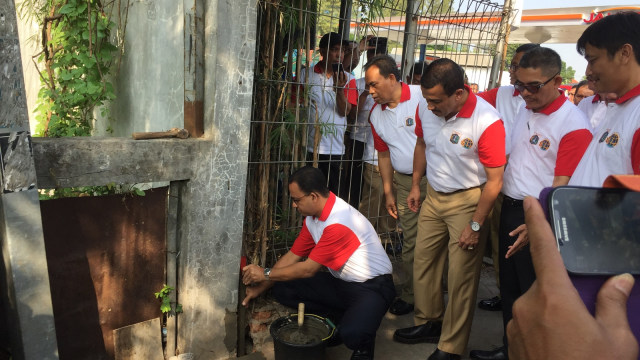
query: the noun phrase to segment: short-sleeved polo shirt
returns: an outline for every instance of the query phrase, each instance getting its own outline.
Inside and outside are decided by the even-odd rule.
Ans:
[[[425,154],[427,166],[426,175],[429,183],[436,191],[447,193],[479,186],[485,183],[487,179],[484,167],[499,167],[504,165],[506,161],[505,146],[505,133],[503,123],[496,109],[483,99],[476,97],[466,86],[469,95],[467,100],[459,112],[449,120],[435,115],[429,110],[426,100],[422,99],[418,105],[416,123],[416,135],[424,139],[426,146]]]
[[[416,123],[415,121],[417,105],[422,98],[422,93],[419,85],[409,85],[402,83],[402,87],[401,100],[395,108],[391,108],[384,105],[375,104],[371,111],[370,118],[371,128],[373,136],[375,149],[379,152],[389,151],[392,166],[395,171],[405,174],[412,174],[413,170],[413,153],[417,138],[415,134]]]
[[[509,197],[520,200],[528,196],[533,196],[537,197],[542,189],[553,184],[554,176],[572,176],[576,167],[592,138],[588,121],[581,111],[576,107],[564,96],[560,95],[550,104],[537,113],[526,107],[517,114],[512,140],[512,151],[509,158],[509,163],[505,171],[502,192]]]
[[[347,125],[346,117],[340,116],[337,112],[336,94],[334,88],[333,77],[326,78],[325,69],[317,63],[310,72],[306,69],[302,69],[300,73],[300,82],[304,84],[307,80],[308,75],[308,93],[309,101],[308,114],[307,151],[313,152],[316,116],[320,126],[321,135],[318,147],[318,153],[328,155],[343,155],[345,150],[344,141],[344,136]],[[345,94],[348,96],[347,88],[344,88]],[[347,73],[350,79],[354,76]]]
[[[592,140],[576,169],[568,185],[600,187],[608,175],[631,174],[640,175],[640,84],[634,88],[618,98],[615,102],[616,106],[606,108],[607,112]]]
[[[350,138],[357,141],[364,142],[365,144],[362,160],[373,165],[378,165],[377,151],[375,151],[369,118],[370,112],[375,104],[375,102],[369,94],[365,100],[363,106],[357,109],[357,117],[356,122],[352,128]],[[358,98],[366,90],[366,85],[365,78],[360,78],[358,79],[352,79],[349,83],[348,87],[350,90],[355,89],[358,91],[349,91],[350,98],[347,100],[354,106],[358,106]]]
[[[583,99],[577,106],[585,115],[590,122],[592,133],[598,132],[599,126],[604,118],[606,118],[607,108],[616,106],[615,102],[611,102],[607,104],[605,100],[600,98],[599,94],[597,94]]]
[[[504,125],[506,136],[505,148],[508,155],[511,151],[511,138],[516,116],[519,110],[525,106],[525,101],[520,95],[519,91],[518,92],[513,85],[501,86],[476,95],[487,101],[497,110],[500,115]]]
[[[302,230],[291,248],[291,252],[301,257],[306,257],[326,267],[334,277],[351,282],[363,282],[380,275],[391,274],[392,266],[376,232],[369,220],[343,200],[331,193],[320,217],[309,216],[305,218]]]

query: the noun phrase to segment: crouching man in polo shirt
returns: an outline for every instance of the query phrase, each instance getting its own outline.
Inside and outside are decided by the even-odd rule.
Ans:
[[[422,98],[419,86],[403,84],[394,59],[387,55],[379,55],[370,60],[365,67],[365,78],[371,97],[377,102],[372,109],[369,117],[375,148],[378,152],[378,164],[382,180],[387,210],[391,216],[399,220],[403,232],[402,265],[408,277],[407,282],[403,284],[400,296],[391,307],[390,312],[396,315],[403,315],[413,311],[414,294],[412,274],[418,216],[408,208],[406,199],[411,189],[413,166],[413,145],[416,141],[415,126],[416,107]],[[423,200],[426,187],[426,178],[421,175],[420,186]],[[392,191],[395,183],[396,192]]]
[[[438,59],[429,65],[421,80],[422,92],[425,99],[419,103],[416,119],[416,142],[414,156],[412,189],[407,199],[409,207],[414,211],[420,210],[414,259],[415,321],[417,326],[395,330],[394,337],[396,341],[408,343],[425,342],[437,342],[438,346],[428,360],[458,359],[465,350],[469,337],[486,238],[485,222],[502,187],[504,166],[506,161],[504,125],[497,111],[483,99],[476,97],[464,83],[464,73],[461,67],[449,59]],[[448,303],[445,311],[442,278],[447,256],[449,260],[448,281]],[[426,171],[428,181],[426,199],[420,204],[420,182]]]
[[[275,298],[284,305],[296,308],[299,302],[304,302],[307,312],[332,317],[338,324],[338,334],[346,346],[353,350],[352,360],[373,359],[376,332],[396,293],[392,278],[392,266],[371,223],[354,208],[327,189],[325,179],[320,169],[307,166],[296,171],[289,179],[289,191],[295,208],[305,217],[302,229],[290,250],[276,262],[272,269],[249,265],[243,268],[243,284],[248,285],[242,305],[247,306],[250,300],[256,297],[273,285]],[[326,267],[328,271],[320,271]]]

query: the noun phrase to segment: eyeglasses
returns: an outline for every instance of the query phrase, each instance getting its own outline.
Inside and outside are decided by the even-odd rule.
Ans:
[[[560,72],[555,73],[551,78],[544,82],[539,84],[533,85],[525,85],[522,83],[518,81],[516,81],[515,86],[514,84],[515,89],[522,93],[526,90],[530,93],[532,94],[536,94],[543,87],[556,77]]]
[[[306,194],[298,198],[291,197],[292,201],[297,205],[302,199],[312,194]]]
[[[519,65],[515,64],[511,64],[509,67],[509,71],[514,72],[519,68]]]

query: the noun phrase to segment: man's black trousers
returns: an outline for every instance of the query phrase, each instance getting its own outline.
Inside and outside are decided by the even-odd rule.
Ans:
[[[507,323],[512,319],[512,307],[514,302],[529,289],[535,280],[535,273],[531,257],[529,245],[527,245],[507,259],[505,257],[509,246],[513,245],[517,238],[509,236],[509,233],[524,223],[524,218],[523,201],[514,199],[505,195],[502,206],[501,211],[499,231],[499,263],[500,292],[502,300],[503,322],[505,332],[504,339],[504,344],[507,345],[506,332]]]
[[[375,336],[382,320],[396,294],[391,274],[382,275],[361,283],[355,282],[347,282],[336,278],[327,272],[319,272],[310,278],[276,283],[273,289],[273,293],[277,301],[286,306],[297,308],[299,302],[305,303],[305,312],[327,317],[333,321],[337,322],[340,336],[345,345],[352,350],[367,349],[373,349],[375,344]]]

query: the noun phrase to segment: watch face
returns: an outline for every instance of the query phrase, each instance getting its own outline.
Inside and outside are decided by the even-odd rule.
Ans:
[[[471,225],[471,229],[474,231],[479,231],[480,229],[480,224],[476,222],[473,222],[473,221],[469,224]]]

